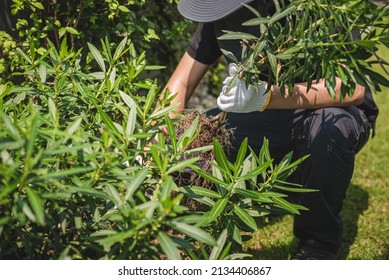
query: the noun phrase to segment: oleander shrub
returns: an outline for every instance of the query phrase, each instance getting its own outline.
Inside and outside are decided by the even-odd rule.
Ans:
[[[240,148],[236,162],[230,162],[218,141],[214,139],[211,145],[189,147],[197,138],[201,128],[198,115],[182,134],[178,132],[168,114],[174,109],[166,93],[161,91],[156,82],[142,74],[160,68],[146,63],[146,53],[138,52],[132,40],[125,38],[114,47],[108,39],[104,39],[97,45],[86,43],[86,58],[84,50],[72,48],[64,37],[58,49],[52,41],[47,41],[47,46],[37,47],[32,41],[27,49],[16,48],[15,53],[20,63],[20,72],[14,73],[22,82],[18,84],[4,83],[0,85],[0,259],[229,259],[249,257],[242,250],[242,232],[253,232],[257,227],[255,217],[267,216],[275,207],[296,214],[305,208],[288,202],[279,190],[302,191],[299,187],[289,185],[285,180],[303,159],[292,161],[292,154],[287,155],[280,164],[275,165],[269,153],[267,141],[258,155],[252,152],[245,141]],[[189,168],[215,185],[213,190],[192,184],[180,185],[175,184],[175,174]],[[199,167],[200,153],[213,149],[212,171],[206,172]],[[184,202],[184,197],[207,206],[195,211],[189,211]],[[166,127],[166,134],[161,131],[161,126]]]

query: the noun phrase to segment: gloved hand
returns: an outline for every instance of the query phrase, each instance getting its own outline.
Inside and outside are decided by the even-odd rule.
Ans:
[[[243,113],[247,113],[255,111],[264,111],[268,104],[270,100],[271,95],[269,91],[267,91],[267,83],[263,82],[257,86],[253,86],[251,85],[247,88],[244,81],[238,78],[234,83],[228,92],[227,91],[229,85],[233,78],[237,73],[238,68],[236,64],[232,63],[229,66],[229,76],[224,80],[223,85],[222,91],[217,99],[217,104],[219,108],[223,111],[228,112]]]

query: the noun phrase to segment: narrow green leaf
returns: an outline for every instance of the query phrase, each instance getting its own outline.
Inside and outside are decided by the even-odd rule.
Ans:
[[[227,256],[226,257],[224,260],[238,260],[246,258],[252,258],[253,256],[254,255],[243,253],[233,253],[235,254],[231,254]]]
[[[209,173],[205,172],[199,168],[193,168],[194,171],[202,177],[216,184],[223,185],[223,187],[226,183],[218,178]]]
[[[294,214],[298,214],[300,213],[298,209],[291,203],[284,199],[280,197],[272,197],[272,199],[276,205],[283,209],[288,211],[289,212]]]
[[[267,50],[266,52],[271,68],[271,70],[276,78],[277,75],[277,60],[273,53],[269,50]]]
[[[131,229],[126,231],[117,233],[118,234],[113,234],[99,241],[100,244],[105,247],[106,250],[109,250],[110,247],[116,243],[125,241],[127,239],[133,236],[136,232],[136,230],[135,229]]]
[[[218,238],[216,242],[217,244],[218,245],[214,246],[210,254],[209,259],[212,260],[217,260],[222,252],[227,239],[227,229],[224,229]]]
[[[270,19],[261,17],[262,18],[256,18],[248,20],[242,23],[243,26],[257,26],[263,24],[268,24]]]
[[[75,193],[88,195],[88,196],[101,198],[107,200],[112,200],[110,196],[107,194],[105,192],[90,188],[72,187],[71,186],[70,190]]]
[[[136,176],[132,179],[130,183],[127,187],[127,191],[124,200],[126,201],[132,196],[141,185],[147,177],[147,176],[149,173],[149,168],[146,167],[137,172]]]
[[[143,108],[143,112],[144,118],[147,115],[152,105],[156,98],[157,93],[157,89],[156,86],[153,85],[149,90],[147,94],[145,106],[144,104]]]
[[[165,117],[165,119],[166,125],[169,137],[170,142],[173,148],[174,152],[177,152],[177,139],[176,131],[174,127],[173,123],[171,119],[167,114]]]
[[[273,163],[271,162],[265,162],[255,168],[251,171],[247,173],[247,174],[243,176],[238,178],[239,181],[244,180],[250,179],[257,176],[268,169],[268,167]]]
[[[193,141],[199,132],[200,129],[198,127],[199,120],[199,116],[197,116],[188,129],[182,134],[177,143],[178,145],[178,149],[181,151],[185,150],[187,146],[188,145]]]
[[[373,69],[365,68],[362,70],[368,75],[375,81],[381,85],[383,85],[385,87],[389,87],[389,79],[387,78],[386,78],[377,72],[372,70]]]
[[[63,177],[79,174],[83,174],[88,173],[96,169],[92,167],[73,167],[73,168],[60,171],[52,172],[50,172],[46,174],[39,175],[39,177],[35,177],[34,180],[35,181],[45,180],[53,178],[65,178]]]
[[[196,240],[203,243],[213,246],[217,245],[216,240],[207,232],[196,226],[188,225],[189,224],[175,222],[172,225],[175,229],[184,234],[191,237]]]
[[[181,260],[180,252],[178,250],[176,246],[177,246],[168,235],[161,231],[160,230],[157,236],[157,239],[159,242],[163,252],[165,253],[170,260]]]
[[[39,67],[39,74],[41,82],[41,83],[45,83],[47,78],[47,70],[46,65],[42,64],[40,64]]]
[[[109,117],[107,113],[105,113],[98,105],[97,109],[101,118],[107,127],[110,132],[112,133],[116,136],[121,137],[121,134],[110,117]]]
[[[208,217],[210,222],[215,221],[224,211],[228,203],[228,197],[224,197],[226,198],[219,199],[214,205],[210,211],[206,214]]]
[[[136,113],[136,108],[131,108],[129,112],[129,113],[126,125],[126,139],[128,140],[131,135],[133,135],[136,127],[137,114]]]
[[[191,186],[186,186],[179,189],[186,189],[184,190],[188,193],[192,193],[200,196],[204,196],[219,199],[223,197],[218,193],[214,191],[203,187]]]
[[[255,220],[243,209],[234,203],[233,204],[233,210],[234,212],[241,220],[243,222],[252,229],[255,230],[257,230],[257,226]]]
[[[113,56],[113,60],[116,61],[126,52],[123,52],[124,49],[126,45],[127,41],[127,37],[125,37],[119,44],[117,47]]]
[[[26,193],[31,205],[33,211],[35,215],[36,221],[39,225],[44,225],[45,223],[45,214],[41,199],[39,197],[32,188],[28,187],[26,189]]]
[[[187,167],[191,167],[200,159],[197,157],[193,158],[191,158],[177,163],[175,164],[167,170],[166,174],[170,174],[175,172],[177,171],[181,171],[185,168]]]
[[[21,56],[23,57],[23,59],[31,65],[33,64],[32,60],[31,59],[26,53],[19,48],[16,48],[17,53]]]
[[[237,32],[222,30],[227,34],[222,35],[217,38],[220,40],[256,40],[257,38],[257,37],[251,34],[242,32]]]
[[[293,5],[290,5],[278,13],[274,14],[269,21],[269,24],[273,24],[283,18],[287,16],[293,12],[296,11],[297,7]]]
[[[90,51],[91,51],[92,55],[100,67],[101,70],[105,73],[106,73],[106,67],[103,58],[101,54],[98,50],[93,44],[89,43],[87,43]]]
[[[3,117],[4,124],[8,131],[9,135],[10,136],[15,140],[21,140],[21,136],[17,127],[15,123],[12,122],[11,118],[6,115],[7,114],[2,114],[2,119]]]
[[[150,120],[158,119],[160,117],[164,116],[175,109],[178,105],[179,104],[172,104],[172,105],[162,108],[164,109],[159,109],[153,112],[149,117]]]
[[[34,115],[32,121],[31,120],[31,125],[29,133],[29,137],[27,146],[26,157],[27,159],[31,157],[33,154],[34,149],[36,145],[35,144],[35,140],[37,136],[38,132],[39,123],[38,116],[36,115]]]
[[[213,145],[214,149],[215,159],[219,167],[225,172],[228,177],[230,177],[229,171],[229,163],[226,155],[222,147],[217,139],[213,139]]]
[[[50,98],[49,96],[48,101],[49,112],[54,124],[56,125],[58,124],[58,120],[57,109],[55,104],[51,97]]]
[[[248,145],[248,138],[246,137],[242,142],[239,148],[235,163],[235,176],[237,175],[238,171],[242,165],[243,162],[246,156]]]
[[[78,130],[82,121],[82,118],[80,117],[75,120],[68,126],[66,130],[66,134],[70,136],[71,134],[72,136],[74,132]]]
[[[247,198],[252,199],[252,200],[264,203],[272,203],[273,201],[267,196],[257,191],[243,189],[237,188],[236,191],[238,194],[242,195]]]

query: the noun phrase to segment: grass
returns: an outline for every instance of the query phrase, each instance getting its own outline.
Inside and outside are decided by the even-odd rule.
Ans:
[[[354,173],[341,214],[344,222],[343,244],[340,259],[376,260],[389,259],[389,139],[389,87],[380,92],[373,95],[381,112],[377,121],[376,136],[369,141],[357,156]],[[247,243],[247,251],[253,255],[255,259],[288,259],[290,252],[296,244],[292,233],[293,219],[291,215],[272,219],[260,228]],[[389,57],[389,50],[381,51],[382,57]],[[384,71],[380,72],[387,77]]]

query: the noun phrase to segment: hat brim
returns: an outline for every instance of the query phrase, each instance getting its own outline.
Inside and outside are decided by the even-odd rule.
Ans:
[[[196,22],[213,22],[221,19],[227,16],[242,7],[243,5],[253,1],[254,0],[180,0],[178,4],[178,9],[181,15],[182,15],[186,18]]]

